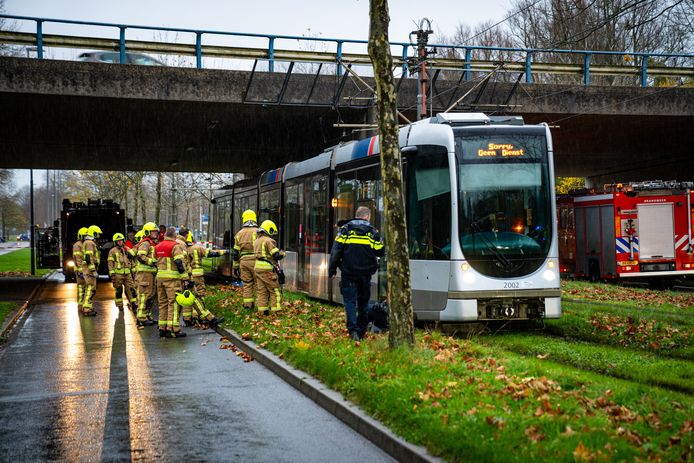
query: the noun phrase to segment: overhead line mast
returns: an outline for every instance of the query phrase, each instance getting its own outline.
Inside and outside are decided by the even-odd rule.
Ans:
[[[419,73],[419,81],[417,101],[417,119],[419,120],[427,117],[427,92],[428,76],[426,68],[426,64],[429,54],[436,54],[436,49],[427,48],[429,36],[433,31],[431,28],[431,21],[427,18],[422,18],[419,23],[419,29],[410,33],[410,42],[414,48],[416,44],[416,57],[408,59],[408,67],[410,74]],[[416,36],[416,43],[413,40],[413,36]]]

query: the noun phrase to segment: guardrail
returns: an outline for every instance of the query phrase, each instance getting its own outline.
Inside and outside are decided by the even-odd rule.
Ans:
[[[209,57],[268,60],[268,72],[274,72],[275,61],[300,61],[336,64],[336,73],[342,76],[342,63],[371,65],[368,54],[343,53],[344,44],[368,45],[366,40],[262,34],[108,23],[32,17],[0,14],[0,18],[35,22],[36,33],[0,31],[0,43],[37,46],[37,59],[43,59],[43,47],[79,48],[118,51],[120,55],[120,63],[125,64],[127,51],[195,56],[197,69],[202,69],[202,56]],[[590,85],[592,75],[639,77],[642,88],[648,86],[649,78],[664,77],[680,77],[694,79],[694,67],[672,66],[649,63],[652,59],[684,58],[687,62],[694,60],[694,54],[602,51],[598,50],[531,49],[501,47],[430,44],[434,48],[448,50],[450,54],[459,55],[465,58],[432,58],[429,67],[462,70],[465,80],[470,80],[472,71],[490,71],[498,67],[499,61],[472,59],[475,52],[495,52],[524,56],[523,60],[504,62],[504,70],[524,72],[526,83],[533,83],[533,73],[582,75],[584,85]],[[66,24],[114,28],[119,30],[119,39],[43,34],[44,23]],[[126,40],[126,30],[138,30],[195,34],[195,44],[186,44],[154,41]],[[202,44],[203,36],[214,36],[257,38],[268,40],[267,48],[237,47]],[[335,52],[277,49],[275,44],[279,40],[329,43]],[[408,70],[408,53],[416,48],[411,43],[391,42],[391,47],[401,47],[402,53],[393,57],[395,65],[401,66],[404,72]],[[579,63],[549,63],[533,59],[544,54],[554,54],[579,57]],[[635,65],[593,64],[593,58],[602,56],[627,57]]]

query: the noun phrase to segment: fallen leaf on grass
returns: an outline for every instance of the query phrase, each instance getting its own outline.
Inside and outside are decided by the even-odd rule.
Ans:
[[[542,360],[546,359],[551,355],[548,353],[546,354],[539,354],[536,356],[537,358]]]
[[[568,437],[573,435],[577,433],[568,425],[566,425],[565,430],[564,432],[560,434],[560,435]]]
[[[580,461],[592,461],[594,457],[593,453],[586,447],[580,441],[579,443],[573,452],[574,459]]]
[[[533,442],[538,442],[544,439],[545,435],[541,432],[539,427],[535,425],[532,425],[525,429],[525,435]]]
[[[487,424],[494,426],[499,429],[500,429],[504,428],[506,424],[504,420],[500,418],[491,416],[487,416],[486,419]]]

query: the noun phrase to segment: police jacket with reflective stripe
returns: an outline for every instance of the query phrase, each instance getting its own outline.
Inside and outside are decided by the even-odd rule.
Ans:
[[[377,230],[367,221],[359,219],[353,219],[339,229],[332,248],[329,267],[329,275],[334,275],[339,266],[343,278],[360,278],[370,276],[376,272],[378,268],[377,257],[383,256],[384,250],[384,245]]]

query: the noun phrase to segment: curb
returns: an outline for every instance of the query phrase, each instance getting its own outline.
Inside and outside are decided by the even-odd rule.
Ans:
[[[10,321],[5,323],[4,327],[0,333],[0,338],[7,340],[9,334],[16,324],[18,320],[22,317],[28,308],[39,289],[41,288],[47,279],[52,273],[52,272],[41,277],[38,283],[22,306],[18,309]]]
[[[262,365],[317,404],[342,421],[398,461],[438,463],[444,461],[429,454],[426,448],[409,443],[399,437],[383,424],[369,416],[361,409],[344,398],[342,394],[329,388],[319,381],[308,374],[291,366],[286,362],[274,354],[266,350],[261,350],[251,341],[243,340],[235,331],[217,326],[214,331],[227,338],[242,351],[251,356]]]

